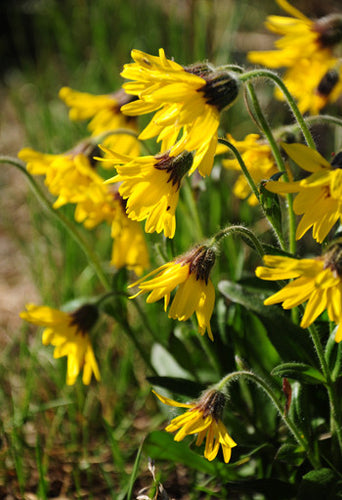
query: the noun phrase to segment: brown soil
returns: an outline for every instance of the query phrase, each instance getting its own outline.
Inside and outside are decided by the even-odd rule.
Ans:
[[[0,348],[12,337],[13,333],[21,324],[21,320],[18,315],[27,302],[39,301],[39,294],[32,280],[29,270],[29,264],[24,250],[25,242],[30,236],[30,219],[26,202],[27,193],[29,188],[22,174],[12,166],[5,164],[0,164],[0,188],[1,192],[0,201]],[[24,141],[24,132],[19,122],[6,90],[0,88],[0,97],[2,109],[0,121],[0,155],[16,156]]]

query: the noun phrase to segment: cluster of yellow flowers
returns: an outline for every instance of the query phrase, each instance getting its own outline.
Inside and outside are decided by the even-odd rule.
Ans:
[[[59,96],[70,108],[70,119],[75,120],[91,119],[88,126],[91,135],[71,150],[59,155],[44,154],[25,147],[19,154],[31,175],[43,175],[48,189],[56,198],[54,208],[74,203],[76,221],[91,229],[104,222],[110,225],[114,241],[111,263],[117,268],[126,267],[139,275],[150,266],[145,237],[139,222],[145,220],[145,233],[163,233],[166,238],[173,238],[176,230],[176,210],[183,179],[197,171],[203,177],[210,175],[215,155],[223,151],[218,144],[218,131],[221,111],[232,105],[239,94],[240,81],[237,74],[202,63],[184,67],[166,57],[162,48],[157,57],[137,50],[132,51],[133,63],[125,65],[121,76],[129,80],[118,93],[96,96],[63,87]],[[287,66],[285,82],[298,101],[301,111],[318,112],[327,102],[336,100],[342,91],[340,62],[333,50],[342,37],[341,17],[332,16],[313,22],[283,0],[277,1],[292,17],[269,16],[267,24],[269,29],[284,36],[276,44],[277,50],[263,53],[253,52],[249,54],[249,60],[273,67]],[[164,298],[165,312],[169,305],[172,293],[177,288],[169,309],[169,317],[183,322],[196,313],[199,333],[213,339],[210,319],[214,308],[215,290],[210,278],[210,272],[215,261],[215,246],[203,243],[156,269],[129,286],[139,288],[133,298],[146,292],[148,304]],[[324,257],[305,259],[276,256],[264,256],[265,265],[256,269],[257,276],[265,280],[295,279],[266,301],[265,305],[281,302],[286,309],[308,302],[300,325],[305,329],[326,309],[331,322],[342,324],[342,279],[340,245],[335,245]],[[268,181],[265,188],[274,193],[298,193],[294,202],[294,212],[302,217],[295,234],[298,240],[312,227],[315,240],[321,244],[337,221],[342,221],[342,162],[339,154],[329,163],[317,152],[304,145],[281,143],[286,154],[310,175],[298,181]],[[55,345],[54,357],[68,356],[67,384],[73,384],[83,368],[83,383],[89,384],[93,373],[97,381],[101,377],[88,334],[97,319],[97,307],[87,304],[70,314],[47,307],[29,304],[21,316],[29,322],[45,327],[42,343]],[[188,409],[185,415],[175,418],[165,430],[178,431],[175,438],[178,442],[186,435],[197,434],[197,446],[206,438],[205,457],[213,461],[221,445],[225,462],[229,461],[233,442],[221,420],[225,399],[221,392],[211,389],[196,403],[182,404],[156,394],[163,403]],[[258,135],[250,133],[243,141],[237,141],[228,133],[227,138],[238,150],[255,183],[270,177],[278,171],[269,143]],[[254,205],[258,202],[244,177],[240,175],[234,187],[234,194]],[[154,137],[160,145],[160,153],[141,157],[141,141]],[[137,138],[137,116],[153,112],[154,116]],[[106,169],[115,168],[115,176],[106,179],[95,169],[99,163]],[[223,160],[223,167],[241,171],[237,159]],[[335,335],[338,342],[342,339],[342,325]]]

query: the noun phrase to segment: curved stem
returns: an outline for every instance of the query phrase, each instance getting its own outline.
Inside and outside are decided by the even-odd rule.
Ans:
[[[278,145],[271,128],[263,113],[253,85],[247,82],[247,88],[253,104],[257,118],[260,124],[261,128],[269,143],[277,165],[280,171],[284,173],[285,180],[288,180],[285,164]],[[289,250],[293,255],[296,251],[296,220],[293,208],[293,194],[287,194],[286,196],[288,208],[289,236]]]
[[[336,433],[340,448],[342,454],[342,421],[340,407],[335,388],[335,385],[331,378],[330,371],[326,359],[325,359],[323,347],[314,323],[307,328],[309,332],[315,348],[321,367],[324,376],[326,380],[326,386],[328,394],[330,404],[331,416],[333,424],[334,429],[333,429]]]
[[[232,234],[236,233],[241,235],[241,236],[250,240],[261,259],[262,259],[265,254],[262,245],[259,240],[252,231],[245,227],[240,225],[236,226],[232,225],[220,230],[217,234],[213,236],[211,241],[208,245],[213,246],[217,243],[223,238]]]
[[[240,153],[236,147],[227,140],[222,138],[218,138],[218,142],[228,147],[234,154],[240,166],[243,173],[244,174],[251,189],[257,198],[261,207],[260,198],[260,194],[255,183],[250,174],[244,162]],[[277,229],[273,224],[271,219],[270,219],[265,212],[265,216],[269,222],[275,233],[278,239],[280,245],[283,250],[286,248],[283,236]]]
[[[223,138],[218,138],[218,142],[228,147],[234,154],[248,183],[250,187],[250,188],[256,197],[260,204],[260,194],[258,189],[244,162],[240,153],[236,147],[227,140]]]
[[[144,325],[150,333],[152,337],[156,342],[160,342],[160,340],[152,329],[150,325],[147,317],[145,313],[140,306],[137,300],[130,302],[134,305],[142,320]],[[103,302],[112,297],[118,296],[125,297],[128,301],[130,296],[127,292],[121,291],[112,290],[105,294],[100,297],[95,303],[97,307]]]
[[[315,456],[310,448],[309,444],[295,424],[284,412],[283,408],[279,401],[277,396],[271,387],[260,377],[251,371],[241,370],[226,375],[215,387],[218,390],[222,390],[232,382],[242,377],[249,379],[263,389],[278,411],[279,414],[297,441],[307,454],[309,460],[314,468],[320,467],[319,459]]]
[[[325,124],[334,125],[342,127],[342,119],[336,117],[331,115],[325,115],[321,114],[323,115],[315,115],[306,117],[306,122],[312,124]],[[300,125],[296,124],[292,124],[285,127],[287,130],[298,129]]]
[[[239,79],[244,82],[257,78],[267,78],[272,80],[280,89],[287,101],[300,127],[308,146],[313,149],[316,149],[316,146],[313,140],[312,136],[306,123],[294,99],[288,90],[286,86],[278,75],[272,71],[267,69],[257,69],[245,73],[239,76]]]
[[[147,353],[145,351],[140,343],[137,338],[134,331],[131,328],[129,324],[125,318],[121,323],[128,337],[129,337],[142,358],[146,365],[151,371],[154,375],[158,375],[158,373],[152,364]]]
[[[49,213],[58,220],[77,243],[86,256],[95,273],[103,285],[105,289],[110,290],[111,288],[108,280],[102,269],[102,267],[98,258],[86,241],[78,232],[74,224],[61,213],[53,209],[53,208],[49,200],[45,195],[37,183],[26,169],[23,163],[14,158],[5,156],[0,156],[0,163],[6,163],[14,166],[22,172],[27,178],[35,194],[44,207],[48,210]]]

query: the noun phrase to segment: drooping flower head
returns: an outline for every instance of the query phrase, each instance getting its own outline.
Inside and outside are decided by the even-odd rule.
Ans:
[[[225,463],[228,463],[231,457],[231,450],[236,444],[230,436],[221,419],[226,401],[225,395],[219,391],[212,389],[205,392],[201,398],[196,402],[190,403],[180,403],[159,394],[154,391],[152,392],[165,404],[176,407],[188,408],[187,412],[173,419],[169,425],[164,429],[168,432],[177,432],[174,438],[175,442],[183,440],[185,436],[197,434],[196,445],[200,447],[205,438],[205,445],[204,456],[207,460],[211,461],[215,459],[221,445]]]
[[[125,267],[129,270],[134,271],[137,276],[140,276],[144,270],[150,267],[149,255],[144,233],[140,224],[136,221],[129,218],[126,213],[126,203],[117,191],[113,196],[116,210],[111,225],[111,235],[114,241],[112,249],[111,264],[118,269]]]
[[[197,168],[203,176],[210,174],[217,145],[217,133],[220,117],[220,111],[233,103],[238,95],[239,86],[238,81],[231,73],[224,71],[216,71],[207,64],[195,64],[191,66],[184,67],[166,57],[163,49],[159,49],[159,56],[152,56],[138,50],[133,50],[131,54],[135,62],[124,66],[122,76],[133,81],[123,84],[126,92],[135,95],[139,99],[122,107],[124,113],[130,115],[139,115],[152,112],[156,112],[151,121],[139,136],[142,140],[158,136],[158,141],[162,141],[162,151],[171,150],[169,155],[174,156],[185,150],[196,152],[192,169],[190,173]]]
[[[321,244],[334,225],[338,220],[342,221],[342,153],[338,153],[333,159],[330,165],[318,152],[302,144],[281,144],[286,152],[298,165],[312,174],[302,180],[293,182],[271,181],[264,185],[270,191],[276,193],[298,193],[294,201],[293,208],[295,213],[299,215],[303,215],[297,228],[296,234],[296,238],[300,239],[312,226],[313,230],[313,238]]]
[[[334,102],[342,92],[342,84],[334,88],[341,77],[341,65],[337,56],[334,52],[335,47],[342,41],[342,16],[338,14],[333,14],[314,21],[309,19],[285,0],[276,0],[280,7],[293,17],[273,16],[267,16],[266,27],[271,31],[283,36],[275,42],[276,50],[260,52],[255,50],[248,54],[249,60],[255,63],[259,63],[271,68],[276,68],[284,66],[288,68],[284,78],[284,82],[290,91],[298,101],[299,108],[302,112],[309,111],[316,114],[328,101]],[[325,86],[324,77],[331,71],[336,71],[335,77]],[[276,96],[282,98],[282,94],[277,90]],[[332,88],[328,87],[333,83]]]
[[[105,148],[106,156],[102,161],[114,163],[118,175],[106,182],[111,183],[121,182],[118,189],[121,196],[127,201],[126,210],[129,218],[140,221],[146,219],[145,232],[150,233],[155,231],[159,233],[163,231],[166,237],[173,238],[175,233],[176,223],[175,213],[179,197],[179,192],[182,180],[191,167],[194,155],[186,151],[176,156],[172,156],[167,152],[156,156],[132,157]]]
[[[121,111],[121,107],[135,99],[135,97],[127,94],[121,89],[110,94],[96,95],[84,92],[80,92],[67,87],[62,87],[59,93],[59,97],[70,107],[69,118],[74,121],[86,120],[91,119],[88,125],[89,130],[93,136],[98,136],[105,132],[114,131],[121,129],[126,129],[131,130],[134,134],[138,132],[137,122],[137,118],[124,115]],[[102,141],[106,146],[114,148],[124,154],[131,154],[138,155],[140,149],[139,142],[135,136],[127,134],[110,134]]]
[[[58,208],[68,203],[76,203],[90,185],[100,185],[103,181],[94,168],[93,156],[97,150],[95,144],[90,140],[85,140],[76,145],[72,150],[59,154],[47,154],[36,151],[30,148],[24,148],[18,153],[18,157],[22,160],[27,163],[27,170],[33,175],[45,175],[45,183],[49,190],[53,195],[58,197],[54,204],[54,208]],[[96,195],[96,188],[94,191],[94,198]]]
[[[130,287],[138,286],[141,290],[130,298],[134,298],[143,293],[149,293],[146,302],[152,303],[164,298],[164,310],[166,311],[170,301],[171,293],[178,286],[169,311],[169,317],[181,321],[186,321],[194,313],[196,313],[199,331],[203,336],[207,329],[209,338],[213,340],[212,330],[210,324],[210,319],[213,311],[215,299],[215,292],[214,287],[209,277],[211,269],[215,261],[215,251],[209,247],[203,246],[197,246],[186,254],[177,258],[174,260],[163,265],[131,285]]]
[[[322,257],[306,259],[296,259],[288,257],[268,255],[264,256],[264,266],[257,267],[256,274],[259,278],[266,280],[274,280],[293,279],[285,287],[264,301],[265,306],[280,303],[284,309],[290,309],[306,302],[305,310],[300,326],[307,329],[323,311],[327,310],[329,319],[339,325],[334,339],[339,343],[342,339],[342,243],[336,243]]]
[[[89,332],[95,324],[98,318],[98,310],[94,305],[88,304],[84,305],[72,313],[68,313],[45,306],[39,306],[32,304],[26,304],[26,311],[20,312],[20,317],[33,324],[45,327],[43,334],[42,341],[44,345],[55,345],[54,358],[59,358],[67,355],[67,376],[66,381],[68,385],[73,385],[82,369],[83,369],[82,381],[86,385],[90,384],[92,373],[99,382],[100,378],[100,373],[91,344],[89,336]]]
[[[229,134],[227,134],[228,141],[234,145],[239,151],[246,166],[256,185],[257,185],[264,179],[268,179],[274,174],[278,172],[276,164],[269,145],[266,141],[262,140],[258,134],[249,134],[241,141],[237,141]],[[241,167],[236,159],[226,159],[221,162],[225,168],[235,170],[241,173],[236,182],[233,191],[236,196],[241,199],[248,199],[248,203],[253,206],[259,203],[255,195],[253,194],[245,177],[241,172]]]
[[[145,239],[140,223],[129,219],[125,211],[125,203],[117,191],[108,185],[104,184],[104,180],[96,171],[93,165],[94,148],[86,149],[83,142],[83,151],[79,145],[70,152],[58,155],[47,155],[28,148],[21,150],[18,156],[27,163],[27,170],[34,175],[46,175],[45,182],[51,193],[58,197],[52,206],[56,209],[68,203],[75,204],[75,212],[74,216],[76,221],[83,224],[85,228],[92,229],[104,222],[111,226],[111,234],[114,239],[112,253],[111,264],[118,268],[125,267],[129,270],[133,270],[138,276],[149,267],[149,257]]]

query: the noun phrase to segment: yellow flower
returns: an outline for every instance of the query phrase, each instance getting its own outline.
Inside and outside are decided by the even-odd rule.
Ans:
[[[67,355],[67,384],[72,386],[83,368],[83,373],[82,380],[84,384],[89,385],[93,373],[98,382],[100,379],[100,373],[91,344],[88,333],[97,321],[98,317],[98,310],[94,305],[87,304],[70,314],[45,306],[37,306],[33,304],[26,304],[27,311],[20,312],[20,317],[33,324],[45,327],[42,339],[44,345],[55,345],[54,358],[59,358]]]
[[[321,244],[334,225],[338,220],[342,221],[342,172],[341,168],[342,160],[342,153],[336,155],[330,164],[316,151],[311,149],[304,145],[300,144],[287,144],[281,143],[283,148],[289,156],[305,170],[312,174],[300,181],[287,183],[278,181],[269,181],[265,186],[268,190],[277,193],[298,193],[294,201],[293,208],[295,213],[303,216],[297,228],[296,234],[296,238],[300,239],[311,226],[313,229],[313,238]]]
[[[103,178],[96,173],[89,159],[89,154],[79,153],[77,146],[73,152],[57,155],[52,155],[40,153],[28,148],[21,150],[18,156],[27,163],[27,170],[34,175],[46,175],[45,182],[51,193],[58,197],[53,206],[56,209],[67,203],[76,204],[74,217],[77,222],[81,223],[88,229],[93,229],[104,221],[112,227],[112,236],[115,240],[113,246],[111,264],[118,269],[124,266],[133,271],[139,276],[143,271],[149,267],[149,259],[147,247],[143,232],[138,222],[129,220],[124,208],[123,201],[118,193],[105,184]]]
[[[260,184],[263,179],[267,179],[278,172],[270,147],[267,143],[262,140],[258,134],[248,134],[243,141],[237,141],[229,134],[227,134],[228,141],[234,145],[239,151],[246,166],[256,185]],[[245,177],[242,173],[238,161],[235,159],[222,160],[223,166],[228,169],[239,171],[240,175],[234,186],[233,192],[239,199],[244,199],[248,198],[248,203],[253,206],[258,204],[258,201],[254,194],[253,194]]]
[[[18,157],[27,163],[27,170],[33,175],[45,175],[45,183],[49,190],[53,195],[58,197],[54,204],[54,208],[58,208],[68,203],[76,203],[79,199],[88,189],[90,185],[94,185],[100,186],[103,182],[102,178],[98,175],[92,166],[91,161],[95,146],[88,141],[84,141],[68,152],[54,155],[41,153],[30,148],[24,148],[19,152]],[[93,195],[96,199],[97,193],[95,188]]]
[[[166,311],[169,304],[171,292],[178,286],[177,290],[171,305],[169,312],[169,317],[181,321],[187,320],[195,311],[197,318],[199,330],[202,336],[207,329],[209,338],[213,340],[212,330],[210,324],[210,319],[213,311],[215,299],[215,291],[212,283],[209,278],[210,271],[215,261],[215,254],[213,250],[204,246],[199,246],[170,262],[163,265],[131,285],[130,287],[138,286],[141,290],[136,294],[130,298],[134,298],[143,293],[151,292],[145,302],[152,303],[164,298],[164,310]],[[153,276],[153,279],[146,279]]]
[[[300,326],[307,329],[322,312],[326,309],[330,320],[339,325],[335,339],[339,343],[342,339],[342,273],[341,244],[337,244],[321,258],[312,259],[297,259],[286,257],[268,255],[264,256],[264,263],[266,267],[257,267],[256,274],[259,278],[266,280],[273,280],[294,279],[279,291],[264,301],[265,306],[282,302],[283,309],[290,309],[303,303],[307,302]]]
[[[173,61],[166,58],[164,50],[160,48],[158,57],[134,49],[131,54],[135,62],[124,66],[122,76],[133,81],[123,84],[126,93],[136,95],[138,99],[122,107],[122,112],[129,115],[139,115],[152,112],[156,112],[152,120],[139,136],[140,140],[158,136],[158,141],[162,141],[162,152],[170,150],[170,155],[175,156],[184,150],[192,151],[196,150],[193,166],[191,172],[198,168],[202,176],[209,175],[211,171],[217,144],[217,133],[221,110],[232,104],[238,95],[238,82],[230,73],[216,71],[206,64],[200,64],[184,67]]]
[[[127,94],[122,90],[110,94],[98,95],[94,95],[89,93],[77,91],[67,87],[60,88],[59,97],[70,107],[69,116],[72,121],[86,120],[92,118],[88,126],[92,136],[96,136],[108,131],[114,131],[120,129],[127,129],[137,134],[137,118],[125,116],[121,111],[122,106],[132,101],[134,97]],[[114,148],[124,154],[131,154],[138,155],[140,150],[139,140],[133,135],[125,134],[111,134],[102,141],[106,146]]]
[[[337,44],[342,41],[342,19],[340,15],[335,14],[313,21],[305,16],[285,0],[277,0],[278,5],[293,17],[268,16],[266,26],[271,31],[283,36],[275,42],[276,50],[263,52],[253,51],[248,54],[249,61],[259,63],[272,68],[276,68],[284,66],[289,68],[284,77],[284,82],[290,91],[298,101],[299,108],[302,112],[309,111],[316,114],[328,101],[335,101],[340,94],[342,86],[332,92],[333,88],[328,92],[320,92],[320,85],[323,79],[327,72],[339,66],[339,60],[334,54],[334,49]],[[282,97],[281,93],[277,90],[276,97]],[[329,90],[326,85],[325,90]]]
[[[204,457],[210,461],[215,460],[221,444],[225,463],[228,463],[231,457],[231,450],[236,444],[230,436],[221,419],[226,400],[225,395],[217,390],[207,390],[197,402],[191,403],[179,403],[152,391],[163,403],[171,406],[185,408],[189,409],[186,413],[174,418],[165,430],[169,432],[177,431],[174,440],[179,441],[183,440],[186,435],[190,435],[197,434],[196,445],[200,446],[206,438]]]
[[[193,159],[192,154],[185,151],[174,158],[167,153],[154,156],[136,157],[127,156],[105,148],[106,156],[103,161],[114,163],[118,174],[106,182],[111,183],[122,182],[118,189],[120,194],[127,202],[127,214],[131,219],[140,221],[146,219],[145,232],[150,233],[155,231],[159,233],[163,231],[166,237],[173,238],[175,233],[176,223],[175,213],[179,197],[179,191],[183,177],[191,167]]]
[[[149,255],[146,242],[143,231],[140,224],[136,221],[129,219],[126,213],[126,203],[117,192],[115,198],[116,209],[111,228],[111,235],[114,240],[113,244],[112,253],[111,264],[118,269],[125,267],[129,270],[133,270],[139,277],[144,270],[150,267]]]

